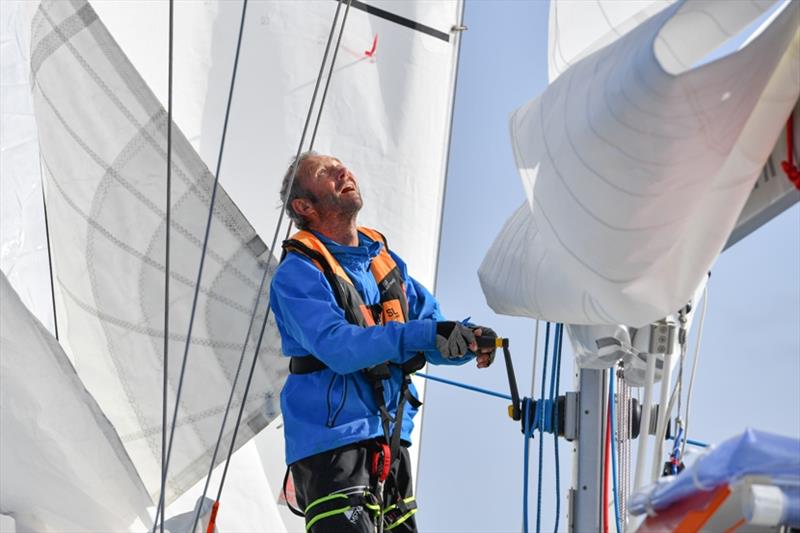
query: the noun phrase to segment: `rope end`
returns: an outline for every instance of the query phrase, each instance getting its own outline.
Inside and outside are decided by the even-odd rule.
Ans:
[[[212,508],[206,533],[214,533],[216,529],[215,524],[218,511],[219,507],[219,501],[215,501]]]

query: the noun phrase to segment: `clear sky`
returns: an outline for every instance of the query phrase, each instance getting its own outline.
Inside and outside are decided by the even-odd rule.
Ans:
[[[544,1],[467,1],[465,32],[462,45],[436,293],[447,316],[457,318],[471,316],[474,323],[491,325],[499,334],[510,338],[521,394],[530,396],[534,320],[497,316],[486,306],[476,273],[485,253],[510,213],[525,199],[508,140],[508,114],[544,90],[547,83],[546,51],[548,2]],[[709,286],[709,304],[691,416],[691,438],[717,443],[751,427],[800,438],[800,248],[800,209],[797,205],[722,255],[715,264]],[[421,531],[517,531],[521,530],[523,443],[519,425],[506,416],[506,401],[436,383],[428,383],[418,484],[419,524]],[[500,357],[491,369],[479,371],[472,365],[458,368],[431,368],[432,374],[507,393],[505,370]],[[552,531],[555,518],[553,436],[545,436],[542,530]],[[571,446],[561,443],[561,517],[558,530],[566,531],[566,494],[571,478]],[[538,439],[534,439],[531,450],[529,513],[535,521]],[[569,344],[565,343],[560,390],[574,390],[572,360]]]

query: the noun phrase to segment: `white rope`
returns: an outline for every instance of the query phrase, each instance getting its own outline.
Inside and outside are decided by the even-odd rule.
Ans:
[[[539,332],[540,324],[540,320],[537,319],[535,323],[534,343],[533,348],[533,362],[530,395],[531,399],[535,397],[536,373],[538,358]]]
[[[693,363],[690,380],[687,392],[687,398],[684,419],[684,433],[681,445],[681,457],[683,455],[688,436],[690,409],[692,394],[700,352],[701,343],[703,335],[703,328],[707,309],[708,297],[708,285],[706,284],[703,295],[703,305],[699,322],[693,358]]]
[[[652,395],[654,383],[656,360],[656,354],[646,354],[647,359],[647,363],[644,387],[644,397],[639,438],[636,468],[634,479],[634,490],[639,490],[642,486],[645,470],[645,466],[647,455],[647,448],[649,432],[650,418],[650,412],[652,405]]]

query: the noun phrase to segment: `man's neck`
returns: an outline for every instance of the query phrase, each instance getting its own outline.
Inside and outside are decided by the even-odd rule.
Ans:
[[[313,227],[311,229],[340,244],[347,246],[357,246],[359,241],[355,217],[344,220],[330,220],[324,225]]]

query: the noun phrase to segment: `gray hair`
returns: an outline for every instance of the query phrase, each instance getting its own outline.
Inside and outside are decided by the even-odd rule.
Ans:
[[[313,150],[309,150],[300,154],[299,156],[291,158],[289,166],[283,178],[282,185],[280,191],[281,205],[285,205],[285,209],[286,213],[298,229],[304,230],[309,229],[306,220],[294,210],[292,203],[294,199],[305,198],[316,202],[316,197],[309,191],[302,186],[300,178],[301,176],[299,170],[303,162],[310,157],[320,155]]]

